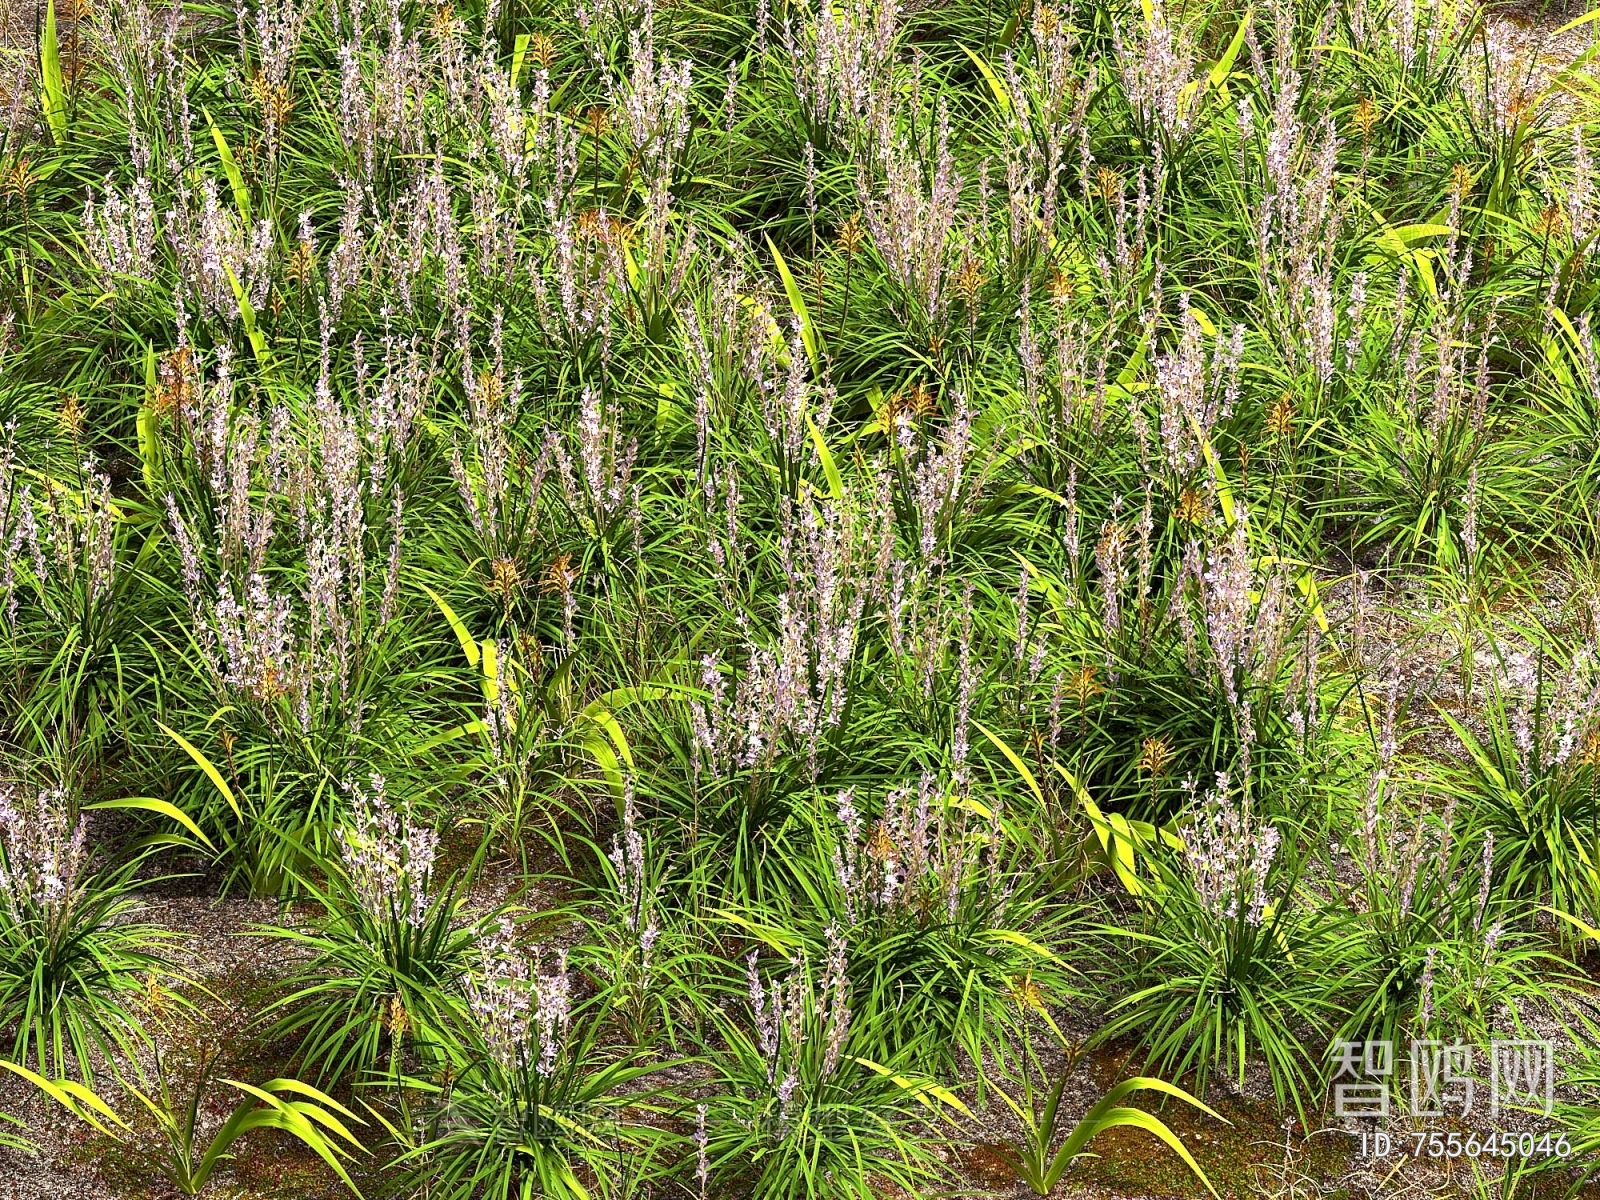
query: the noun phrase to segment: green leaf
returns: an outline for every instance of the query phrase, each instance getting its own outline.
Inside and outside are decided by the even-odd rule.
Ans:
[[[588,725],[582,741],[617,796],[622,796],[625,785],[624,763],[628,774],[633,774],[634,766],[630,748],[623,730],[612,712],[597,700],[587,706],[579,716],[579,721]]]
[[[619,794],[622,787],[622,765],[631,773],[635,770],[630,747],[623,730],[615,715],[616,711],[644,702],[671,695],[672,689],[659,684],[613,689],[592,701],[578,714],[577,723],[587,723],[590,727],[585,743]],[[601,737],[602,733],[610,739],[610,745]]]
[[[185,813],[171,802],[152,797],[114,799],[83,805],[87,810],[141,810],[168,817],[177,822],[194,835],[206,848],[215,852],[215,848],[197,824]]]
[[[1236,513],[1230,485],[1220,459],[1209,437],[1201,427],[1192,413],[1186,413],[1193,433],[1201,449],[1203,456],[1212,471],[1216,484],[1219,501],[1227,524],[1231,528],[1236,522]]]
[[[802,294],[783,257],[769,236],[766,240],[788,297],[793,312],[800,324],[801,338],[807,352],[814,378],[822,375],[817,335]]]
[[[496,644],[493,640],[486,639],[480,643],[480,647],[483,691],[487,702],[493,704],[499,698],[499,671],[497,659]]]
[[[1568,344],[1576,354],[1582,354],[1582,339],[1567,315],[1560,307],[1552,306],[1550,310],[1550,314],[1568,338]],[[1598,8],[1595,12],[1600,13]]]
[[[240,821],[244,819],[241,807],[220,772],[201,751],[180,734],[158,720],[156,725],[170,736],[201,768],[233,810]]]
[[[1052,961],[1063,966],[1067,965],[1059,956],[1038,942],[1017,931],[1006,929],[988,930],[983,936],[987,940],[997,941],[1020,947],[1039,957]]]
[[[1123,814],[1103,812],[1073,775],[1059,764],[1055,764],[1057,771],[1067,779],[1086,815],[1100,847],[1099,856],[1091,856],[1113,871],[1131,896],[1159,895],[1160,889],[1156,884],[1144,881],[1138,874],[1137,852],[1164,840],[1175,849],[1182,849],[1182,843],[1168,828],[1158,829],[1149,822],[1128,820]]]
[[[1220,87],[1229,75],[1245,42],[1251,15],[1248,10],[1241,20],[1234,36],[1224,53],[1211,68],[1207,78],[1211,87]]]
[[[1075,773],[1063,766],[1058,762],[1053,762],[1054,769],[1064,778],[1081,804],[1092,807],[1093,803],[1086,788]]]
[[[994,733],[979,722],[974,721],[973,724],[991,743],[995,745],[1017,770],[1030,790],[1042,806],[1046,802],[1041,788],[1032,772],[1019,756]]]
[[[1218,1195],[1214,1186],[1182,1141],[1158,1118],[1142,1110],[1129,1107],[1115,1107],[1101,1114],[1094,1123],[1090,1138],[1115,1127],[1131,1127],[1143,1129],[1153,1134],[1174,1151],[1213,1196]],[[1062,1164],[1062,1170],[1069,1164],[1074,1154]]]
[[[1549,34],[1543,36],[1551,38],[1556,38],[1585,24],[1600,19],[1600,9],[1595,9],[1565,24]]]
[[[1540,906],[1541,910],[1572,925],[1585,940],[1600,942],[1600,929],[1590,925],[1570,913],[1547,906]]]
[[[421,588],[435,603],[442,613],[457,637],[470,666],[477,667],[480,660],[479,644],[466,628],[464,623],[445,600],[425,584]]]
[[[1217,1112],[1183,1088],[1156,1077],[1148,1076],[1138,1076],[1121,1081],[1106,1093],[1098,1103],[1104,1105],[1118,1104],[1125,1097],[1135,1091],[1146,1090],[1156,1091],[1176,1098],[1227,1124],[1231,1124]]]
[[[844,491],[841,474],[820,430],[815,423],[811,416],[807,413],[806,420],[811,439],[829,486],[832,499],[837,500],[843,499]]]
[[[230,265],[224,262],[224,269],[235,296],[242,323],[252,348],[253,355],[262,368],[271,364],[265,334],[258,328],[255,312],[242,285]]]
[[[160,447],[156,411],[150,403],[143,403],[139,407],[136,419],[136,430],[143,478],[147,493],[155,494],[160,462]],[[152,396],[158,384],[156,357],[153,344],[147,344],[145,360],[146,387]]]
[[[515,36],[510,77],[511,88],[517,89],[531,35],[526,33],[520,33]]]
[[[852,1056],[854,1061],[885,1078],[909,1093],[914,1099],[936,1113],[942,1111],[931,1101],[935,1100],[968,1116],[973,1116],[969,1108],[948,1089],[931,1080],[911,1078],[898,1073],[887,1067],[862,1057]]]
[[[360,1149],[360,1144],[342,1123],[321,1108],[324,1104],[360,1123],[359,1118],[322,1092],[299,1081],[279,1078],[259,1087],[224,1077],[220,1081],[244,1093],[251,1098],[244,1101],[213,1143],[213,1151],[232,1126],[231,1141],[254,1128],[276,1128],[290,1133],[321,1157],[340,1177],[355,1195],[361,1195],[338,1159],[338,1147],[332,1143],[312,1124],[314,1120],[335,1132]],[[314,1097],[319,1103],[311,1104],[301,1101],[284,1101],[279,1092],[291,1092]],[[258,1101],[267,1108],[254,1108],[252,1101]]]
[[[60,62],[57,20],[54,0],[48,0],[44,28],[40,44],[41,104],[54,144],[59,147],[64,144],[67,133],[67,97]]]
[[[473,721],[446,730],[427,739],[415,748],[413,755],[420,755],[462,737],[485,732],[486,728],[482,721]]]
[[[1312,572],[1308,569],[1295,579],[1297,588],[1301,591],[1320,631],[1325,634],[1330,631],[1330,623],[1319,597],[1317,586]]]
[[[965,44],[959,46],[974,64],[984,78],[1001,113],[1008,121],[1012,118],[1014,111],[1014,104],[1006,87],[995,73],[991,65],[981,56]]]
[[[625,241],[621,247],[630,288],[637,292],[642,289],[643,277],[635,258],[631,244]]]
[[[1173,1149],[1214,1196],[1217,1192],[1187,1149],[1163,1122],[1142,1110],[1121,1106],[1121,1100],[1135,1090],[1152,1090],[1173,1096],[1220,1120],[1220,1115],[1183,1089],[1155,1077],[1134,1077],[1118,1083],[1103,1096],[1074,1128],[1052,1163],[1048,1179],[1052,1187],[1074,1158],[1079,1156],[1090,1141],[1106,1130],[1121,1126],[1140,1128],[1152,1133]]]
[[[736,925],[778,953],[786,957],[792,954],[802,943],[800,938],[786,930],[770,925],[760,923],[731,910],[718,908],[711,910],[713,915]]]
[[[222,131],[212,119],[208,111],[203,109],[203,114],[207,120],[214,145],[217,149],[224,173],[229,182],[240,217],[245,221],[249,221],[250,211],[250,197],[242,172]]]
[[[224,262],[224,269],[236,298],[236,304],[244,327],[252,347],[253,356],[265,366],[266,346],[264,336],[257,327],[255,312],[242,285],[230,265]]]
[[[5,1060],[0,1060],[0,1067],[13,1073],[33,1084],[73,1114],[107,1136],[118,1136],[93,1114],[98,1113],[116,1125],[125,1128],[127,1123],[93,1092],[83,1085],[69,1079],[51,1081],[21,1065]]]
[[[1441,236],[1455,232],[1451,226],[1438,223],[1418,223],[1399,227],[1388,228],[1386,232],[1401,248],[1405,248],[1412,242],[1424,237]]]
[[[330,1109],[358,1124],[365,1124],[356,1114],[322,1091],[299,1080],[281,1077],[269,1081],[262,1086],[265,1090],[278,1094],[287,1092],[307,1097],[313,1103],[292,1102],[294,1107],[312,1119],[339,1134],[353,1144],[359,1144],[357,1140],[342,1123],[323,1109]]]
[[[1507,793],[1514,800],[1520,798],[1516,789],[1510,788],[1502,772],[1492,761],[1476,737],[1453,716],[1435,703],[1435,709],[1456,735],[1479,769],[1496,788]]]

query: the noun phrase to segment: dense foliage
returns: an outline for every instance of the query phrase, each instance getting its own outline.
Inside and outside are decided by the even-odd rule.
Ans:
[[[946,1187],[973,1112],[1007,1099],[1037,1144],[1007,1161],[1047,1192],[1098,1125],[1054,1163],[1057,1050],[1110,1045],[1149,1074],[1114,1093],[1254,1088],[1281,1117],[1324,1110],[1335,1039],[1487,1038],[1541,1014],[1587,1034],[1575,964],[1600,923],[1600,385],[1590,253],[1599,225],[1588,76],[1513,51],[1495,14],[1461,2],[1080,5],[590,2],[48,0],[10,43],[0,176],[0,1000],[8,1059],[110,1135],[122,1118],[107,1072],[158,1119],[172,1185],[198,1193],[213,1169],[194,1117],[215,1070],[170,1087],[161,1030],[203,997],[176,967],[174,937],[136,914],[152,878],[202,871],[224,893],[287,902],[261,939],[289,964],[254,1033],[290,1046],[295,1077],[248,1089],[225,1148],[258,1124],[293,1133],[334,1166],[439,1196],[873,1196]],[[1600,1122],[1580,1085],[1558,1115],[1593,1142]],[[1430,614],[1419,638],[1393,636],[1401,603]]]

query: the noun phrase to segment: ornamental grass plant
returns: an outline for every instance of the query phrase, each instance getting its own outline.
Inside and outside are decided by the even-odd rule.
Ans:
[[[1280,1122],[1331,1129],[1336,1043],[1548,1036],[1563,1046],[1561,1103],[1540,1117],[1585,1148],[1600,1140],[1590,957],[1600,939],[1600,656],[1596,108],[1590,53],[1532,50],[1500,7],[1454,0],[1080,3],[999,0],[550,0],[15,0],[0,16],[0,1044],[30,1093],[3,1126],[41,1096],[123,1147],[134,1097],[167,1133],[166,1174],[192,1195],[296,1140],[332,1187],[436,1197],[863,1197],[976,1189],[980,1149],[1038,1194],[1096,1179],[1090,1143],[1116,1129],[1206,1188],[1250,1194],[1206,1155],[1225,1117],[1301,1156]],[[172,1036],[139,996],[161,995],[204,1022],[233,969],[174,896],[237,912],[267,985],[189,1093],[162,1073]],[[238,1091],[237,1121],[212,1143],[201,1094]],[[1568,48],[1600,26],[1581,16],[1548,38]]]

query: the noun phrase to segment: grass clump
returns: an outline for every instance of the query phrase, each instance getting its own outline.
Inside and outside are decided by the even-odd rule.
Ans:
[[[191,871],[208,891],[280,904],[252,929],[277,976],[253,1031],[289,1056],[271,1081],[198,1077],[242,1092],[234,1134],[291,1137],[355,1187],[422,1186],[437,1197],[876,1196],[960,1187],[963,1160],[1011,1171],[1041,1194],[1082,1174],[1090,1137],[1155,1136],[1198,1172],[1206,1150],[1120,1098],[1164,1094],[1313,1129],[1327,1116],[1335,1041],[1487,1040],[1538,1021],[1588,1028],[1580,963],[1600,924],[1600,714],[1595,609],[1594,107],[1583,62],[1553,73],[1513,46],[1493,6],[1352,4],[836,4],[343,0],[263,5],[46,2],[36,32],[6,45],[0,190],[0,1031],[25,1077],[110,1136],[132,1096],[168,1137],[173,1186],[198,1193],[223,1166],[159,1070],[168,1040],[142,999],[178,982],[173,933],[135,915],[144,895]],[[1593,1065],[1577,1061],[1552,1123],[1595,1145]],[[1118,1062],[1081,1105],[1079,1062]]]

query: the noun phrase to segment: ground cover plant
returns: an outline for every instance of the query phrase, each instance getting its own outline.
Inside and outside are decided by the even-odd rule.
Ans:
[[[1577,1152],[1515,1155],[1414,1185],[1506,1196],[1583,1187],[1600,1135],[1592,955],[1600,936],[1600,363],[1594,345],[1597,115],[1586,18],[1445,1],[1269,0],[1265,4],[840,0],[284,0],[12,0],[0,24],[0,1040],[8,1081],[2,1155],[74,1169],[51,1122],[69,1122],[109,1188],[127,1161],[176,1191],[484,1197],[866,1197],[1110,1185],[1091,1156],[1158,1159],[1182,1194],[1358,1194],[1383,1187],[1392,1163],[1307,1172],[1315,1148],[1360,1129],[1330,1107],[1342,1044],[1548,1039],[1560,1049],[1559,1104],[1497,1117]],[[194,898],[252,914],[224,939],[169,917]],[[272,1192],[251,1163],[300,1154],[306,1170]],[[1283,1160],[1257,1171],[1207,1147],[1251,1145]],[[238,939],[257,959],[243,993],[222,946]],[[1396,1067],[1396,1128],[1436,1128],[1406,1106]]]

